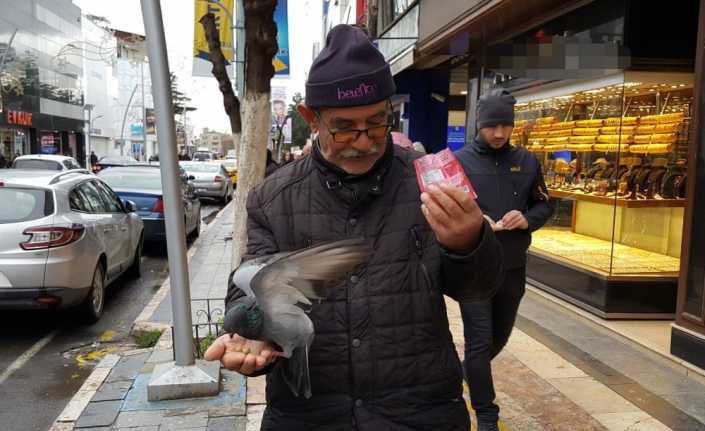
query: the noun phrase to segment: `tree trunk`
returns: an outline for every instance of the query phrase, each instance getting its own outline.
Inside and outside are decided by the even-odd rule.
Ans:
[[[245,75],[245,87],[243,129],[238,160],[238,183],[234,200],[234,213],[232,263],[233,268],[238,267],[246,250],[247,238],[247,218],[246,205],[247,197],[251,189],[262,181],[264,176],[267,145],[269,137],[271,80],[274,75],[272,60],[278,50],[276,25],[272,19],[277,0],[243,0],[245,13],[245,48],[246,52]]]
[[[226,69],[226,60],[222,52],[220,43],[218,30],[215,21],[215,17],[212,13],[208,13],[199,20],[204,29],[205,36],[208,43],[210,55],[210,59],[213,65],[212,72],[219,84],[219,88],[223,96],[224,109],[229,118],[231,127],[231,133],[236,134],[242,133],[241,132],[240,101],[234,93],[231,82]]]

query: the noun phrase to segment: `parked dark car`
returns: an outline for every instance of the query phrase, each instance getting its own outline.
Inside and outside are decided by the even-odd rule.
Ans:
[[[93,168],[94,173],[97,173],[104,169],[111,167],[122,166],[131,166],[139,162],[131,156],[106,156],[101,158],[100,158],[98,162]]]
[[[120,198],[134,203],[138,214],[144,223],[145,241],[154,242],[166,242],[163,195],[160,171],[157,164],[150,165],[142,164],[133,166],[119,167],[114,167],[100,171],[97,175],[110,186]],[[185,171],[180,168],[180,175],[181,193],[184,210],[184,219],[187,235],[199,236],[200,231],[201,217],[200,213],[201,205],[197,195]]]

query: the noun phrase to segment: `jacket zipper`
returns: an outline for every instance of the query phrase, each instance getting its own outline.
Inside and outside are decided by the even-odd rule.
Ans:
[[[501,200],[501,192],[500,181],[499,162],[499,158],[496,154],[495,157],[495,177],[497,189],[497,198]]]
[[[415,225],[410,230],[410,232],[414,241],[414,245],[419,261],[420,266],[425,280],[427,289],[430,291],[431,287],[430,277],[427,270],[426,266],[422,259],[423,253],[423,246],[421,238]]]

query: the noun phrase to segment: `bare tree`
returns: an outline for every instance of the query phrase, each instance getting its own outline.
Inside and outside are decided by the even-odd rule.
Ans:
[[[208,13],[201,18],[199,22],[202,24],[209,49],[210,55],[210,59],[213,65],[212,73],[219,83],[219,89],[223,96],[223,102],[225,111],[229,118],[232,134],[241,134],[240,100],[234,93],[231,82],[226,69],[226,60],[221,48],[221,44],[214,14]]]
[[[272,61],[278,50],[276,25],[273,19],[274,10],[277,4],[277,0],[243,0],[245,15],[245,62],[245,87],[243,129],[238,161],[238,183],[234,200],[235,212],[233,230],[233,243],[232,258],[233,268],[238,266],[246,250],[247,234],[247,223],[246,202],[250,190],[262,180],[264,176],[267,144],[269,139],[271,78],[275,75]]]

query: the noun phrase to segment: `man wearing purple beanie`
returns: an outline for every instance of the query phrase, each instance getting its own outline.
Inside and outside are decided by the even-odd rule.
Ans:
[[[362,237],[371,245],[371,257],[345,279],[329,289],[325,299],[312,305],[309,315],[315,327],[315,338],[309,354],[311,398],[295,396],[285,382],[284,358],[274,359],[276,346],[266,340],[248,340],[238,335],[220,337],[215,344],[219,359],[228,368],[250,376],[267,374],[267,403],[261,430],[359,430],[364,431],[399,430],[468,431],[470,419],[462,395],[462,370],[447,323],[444,294],[460,302],[489,299],[503,278],[500,246],[476,203],[456,187],[441,186],[421,195],[412,162],[422,154],[393,145],[390,136],[392,117],[390,98],[396,90],[389,66],[361,29],[343,24],[330,30],[325,47],[311,67],[306,88],[305,105],[298,108],[314,132],[319,133],[311,155],[281,167],[250,193],[248,200],[248,258],[294,250],[323,242]],[[225,304],[228,309],[248,298],[231,282]]]

